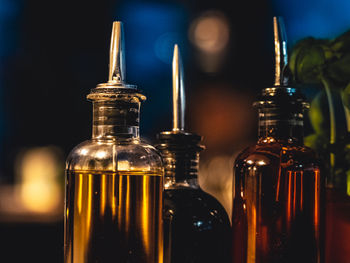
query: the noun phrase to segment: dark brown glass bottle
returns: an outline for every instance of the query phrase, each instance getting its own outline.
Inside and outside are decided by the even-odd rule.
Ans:
[[[320,172],[320,166],[314,152],[303,145],[303,112],[307,105],[302,95],[297,89],[289,87],[287,82],[286,71],[287,59],[282,55],[276,60],[276,82],[274,87],[265,89],[260,99],[255,104],[259,111],[259,138],[257,144],[244,150],[236,159],[233,195],[233,215],[232,219],[233,235],[233,263],[279,263],[300,262],[316,263],[321,262],[322,245],[321,240],[321,198],[323,190],[323,184]],[[286,54],[286,47],[281,20],[274,18],[275,36],[275,44],[281,49],[275,53],[277,58],[280,54]]]

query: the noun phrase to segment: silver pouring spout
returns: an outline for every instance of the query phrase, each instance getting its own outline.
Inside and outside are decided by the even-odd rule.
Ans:
[[[288,84],[288,76],[287,72],[288,68],[288,60],[287,41],[286,32],[284,22],[282,17],[274,17],[273,20],[274,38],[275,60],[275,81],[274,85],[277,86],[287,86]]]
[[[173,92],[173,132],[183,132],[185,129],[185,101],[184,78],[182,61],[179,49],[177,44],[175,44],[172,65],[172,70]]]
[[[118,21],[113,22],[113,26],[112,31],[110,47],[109,70],[109,74],[108,83],[114,83],[123,84],[125,80],[125,51],[124,36],[123,23]]]

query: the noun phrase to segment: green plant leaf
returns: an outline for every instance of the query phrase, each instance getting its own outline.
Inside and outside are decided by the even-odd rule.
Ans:
[[[327,149],[327,145],[328,141],[324,136],[315,133],[304,137],[304,143],[306,146],[311,148],[319,152],[323,152],[326,147]]]
[[[308,49],[310,45],[311,46],[314,41],[314,38],[313,38],[309,37],[311,38],[306,38],[296,43],[290,54],[289,61],[289,67],[296,81],[297,80],[298,82],[298,71],[297,71],[300,54],[306,49]]]
[[[309,114],[309,118],[312,126],[314,130],[317,134],[321,134],[326,137],[328,138],[329,134],[329,119],[328,104],[326,94],[322,91],[321,90],[314,98],[311,102],[310,107]]]
[[[350,30],[344,33],[330,42],[330,47],[333,51],[338,53],[341,55],[350,51]]]
[[[331,78],[337,85],[335,86],[343,87],[348,83],[350,82],[350,52],[345,54],[341,57],[328,63],[326,70],[325,70],[327,77]]]
[[[293,74],[296,81],[303,83],[320,83],[320,75],[322,74],[326,59],[325,54],[325,50],[330,50],[327,46],[327,42],[323,40],[319,40],[312,38],[306,38],[298,43],[294,48],[291,54],[290,59],[290,68]]]
[[[343,103],[345,107],[346,106],[349,110],[350,108],[350,81],[349,83],[342,92],[341,94]]]

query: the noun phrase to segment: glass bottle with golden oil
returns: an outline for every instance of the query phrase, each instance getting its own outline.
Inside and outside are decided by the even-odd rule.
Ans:
[[[70,152],[66,164],[66,186],[65,217],[64,258],[65,263],[90,263],[94,262],[105,263],[113,262],[126,263],[163,263],[163,228],[162,213],[163,167],[161,157],[155,148],[141,141],[139,135],[139,116],[140,102],[146,98],[134,86],[125,83],[125,69],[123,35],[123,28],[121,22],[114,22],[111,41],[109,79],[107,83],[100,84],[86,97],[93,102],[93,120],[92,139],[81,143]]]
[[[299,262],[316,263],[323,262],[323,229],[323,220],[321,214],[324,186],[323,177],[320,173],[320,165],[314,152],[303,145],[303,112],[308,106],[299,90],[288,85],[288,77],[286,40],[282,18],[274,17],[274,36],[276,61],[275,74],[275,83],[273,87],[264,89],[260,98],[255,104],[259,111],[259,138],[257,144],[246,149],[236,158],[233,194],[234,198],[232,219],[233,237],[233,263],[284,263]]]
[[[175,44],[173,62],[173,127],[172,131],[165,131],[158,134],[159,143],[156,147],[160,150],[163,157],[165,167],[164,204],[164,232],[165,262],[170,263],[226,263],[231,262],[230,254],[231,250],[231,226],[229,218],[224,208],[217,199],[202,190],[199,185],[197,178],[199,158],[199,153],[204,147],[200,144],[201,136],[191,133],[185,131],[185,96],[183,78],[183,70],[180,56],[178,46]]]

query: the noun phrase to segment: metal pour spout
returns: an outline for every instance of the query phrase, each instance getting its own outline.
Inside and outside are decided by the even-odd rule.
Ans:
[[[185,127],[185,99],[184,80],[183,67],[180,52],[177,44],[175,44],[172,65],[172,70],[173,92],[173,131],[175,132],[184,131]]]
[[[287,86],[288,84],[288,74],[286,74],[287,70],[288,62],[287,43],[287,39],[286,34],[284,23],[282,17],[273,17],[274,38],[275,60],[275,81],[274,85],[277,86]]]
[[[109,76],[108,83],[124,84],[125,78],[125,55],[124,36],[123,23],[119,21],[115,21],[117,22],[113,22],[113,25],[111,39],[110,48],[109,71]]]
[[[111,37],[109,59],[109,74],[108,81],[104,83],[97,84],[96,88],[92,89],[88,95],[87,94],[87,99],[93,101],[101,100],[108,101],[115,101],[116,98],[125,99],[130,95],[136,98],[140,101],[146,100],[146,97],[138,90],[136,85],[128,84],[125,77],[126,73],[125,66],[125,53],[124,36],[123,23],[119,21],[114,21],[113,25]]]

